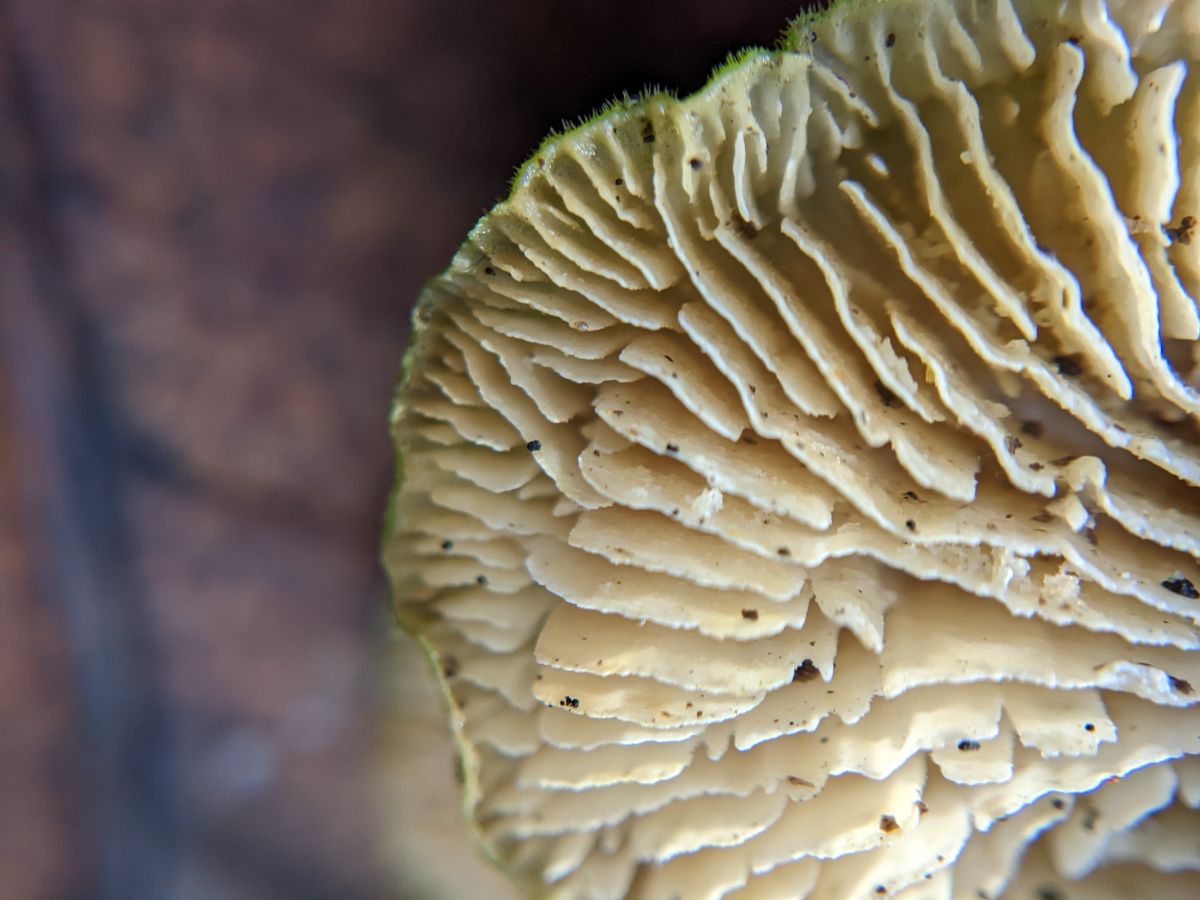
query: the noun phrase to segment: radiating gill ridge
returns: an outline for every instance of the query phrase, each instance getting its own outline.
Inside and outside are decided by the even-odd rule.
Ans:
[[[609,113],[545,146],[422,297],[392,423],[404,472],[391,500],[385,555],[402,621],[421,635],[443,679],[462,758],[466,809],[486,850],[534,892],[574,898],[928,898],[1200,896],[1200,564],[1200,352],[1200,2],[847,2],[794,27],[789,50],[751,56],[684,101],[658,97]]]

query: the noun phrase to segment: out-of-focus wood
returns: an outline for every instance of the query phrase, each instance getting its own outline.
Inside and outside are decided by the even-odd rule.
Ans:
[[[405,657],[397,670],[376,664],[387,654],[384,582],[375,560],[376,534],[391,466],[385,416],[413,299],[423,279],[444,266],[474,219],[499,196],[512,169],[548,128],[646,81],[695,88],[729,48],[770,40],[795,2],[721,2],[451,4],[434,0],[8,0],[0,5],[0,898],[464,897],[469,885],[496,885],[470,854],[453,813],[452,753],[425,681],[398,692],[389,678],[424,679]],[[421,790],[373,812],[410,770]],[[394,755],[377,782],[372,766],[391,747]]]

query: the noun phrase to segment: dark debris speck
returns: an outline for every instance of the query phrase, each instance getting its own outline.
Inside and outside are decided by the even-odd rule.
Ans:
[[[756,226],[739,215],[735,215],[729,222],[729,227],[746,240],[752,240],[757,237],[759,230]]]
[[[1186,215],[1181,218],[1180,225],[1176,227],[1163,226],[1163,231],[1172,243],[1178,243],[1184,245],[1190,245],[1193,233],[1197,225],[1197,221],[1195,217],[1190,215]]]
[[[1180,576],[1167,579],[1161,582],[1161,586],[1171,592],[1189,599],[1195,599],[1200,598],[1200,593],[1189,579],[1185,577]]]

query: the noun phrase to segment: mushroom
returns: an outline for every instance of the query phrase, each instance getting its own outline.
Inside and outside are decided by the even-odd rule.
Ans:
[[[547,141],[420,299],[392,422],[403,473],[392,496],[384,551],[402,621],[420,636],[443,682],[462,762],[465,809],[486,851],[532,891],[586,898],[1000,897],[1200,896],[1200,652],[1200,389],[1200,239],[1200,4],[1192,0],[981,0],[844,2],[793,23],[782,51],[743,54],[692,97],[645,96]]]

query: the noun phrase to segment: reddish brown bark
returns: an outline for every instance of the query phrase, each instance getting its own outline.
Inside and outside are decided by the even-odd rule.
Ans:
[[[0,9],[0,729],[0,897],[344,897],[390,895],[373,857],[369,806],[373,663],[385,611],[374,541],[391,465],[384,421],[412,301],[422,280],[445,264],[475,217],[498,196],[513,168],[549,126],[649,80],[694,89],[728,48],[770,40],[794,3],[768,2],[746,12],[727,2],[640,4],[457,4],[379,0],[8,0]]]

